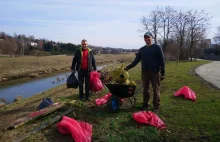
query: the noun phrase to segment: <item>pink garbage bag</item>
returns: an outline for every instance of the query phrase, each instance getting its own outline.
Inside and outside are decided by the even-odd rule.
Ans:
[[[194,91],[188,87],[186,86],[183,87],[178,91],[174,93],[174,96],[179,96],[183,95],[185,97],[183,98],[189,99],[195,101],[196,99],[196,95]]]
[[[110,93],[107,94],[102,97],[95,100],[97,106],[100,106],[107,103],[108,99],[113,95]]]
[[[142,111],[134,113],[133,112],[132,118],[133,116],[133,119],[140,123],[142,123],[146,124],[151,125],[159,129],[163,129],[167,127],[166,126],[164,122],[154,113],[150,111]]]
[[[84,122],[79,122],[73,119],[66,116],[63,116],[62,121],[58,123],[57,128],[58,126],[58,131],[62,134],[71,134],[75,142],[91,142],[92,134],[92,125],[88,123]]]
[[[91,91],[96,92],[101,91],[104,87],[100,79],[100,73],[95,71],[92,71],[90,74],[90,86],[89,87]]]
[[[109,99],[112,95],[113,94],[109,93],[107,94],[102,97],[95,100],[97,106],[100,106],[107,103]],[[123,101],[124,103],[124,99],[120,98],[122,99],[118,100],[122,103]]]

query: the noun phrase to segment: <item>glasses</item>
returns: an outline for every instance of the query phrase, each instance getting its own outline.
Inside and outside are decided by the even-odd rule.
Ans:
[[[85,45],[87,44],[83,44],[81,45]]]
[[[144,38],[152,38],[149,36],[144,36]]]

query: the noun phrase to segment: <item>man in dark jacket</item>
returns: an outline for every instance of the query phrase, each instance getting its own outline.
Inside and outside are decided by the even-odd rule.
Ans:
[[[91,53],[91,49],[88,48],[88,45],[87,40],[83,39],[81,42],[81,48],[75,52],[72,63],[72,68],[71,66],[72,72],[78,71],[79,90],[79,99],[82,100],[84,99],[83,89],[84,79],[85,81],[85,96],[87,101],[89,101],[89,82],[90,80],[89,73],[94,70],[94,71],[98,70],[96,68],[96,62],[92,52]]]
[[[142,74],[143,90],[143,105],[141,109],[144,110],[148,108],[148,103],[150,98],[149,91],[150,82],[151,82],[153,89],[153,99],[154,111],[158,111],[160,106],[160,92],[159,88],[160,84],[160,80],[163,80],[165,77],[165,64],[163,52],[160,46],[152,43],[153,37],[151,33],[150,32],[146,32],[144,35],[144,39],[146,43],[146,45],[142,47],[136,55],[136,57],[134,61],[124,69],[127,70],[128,70],[134,67],[135,66],[141,61]]]

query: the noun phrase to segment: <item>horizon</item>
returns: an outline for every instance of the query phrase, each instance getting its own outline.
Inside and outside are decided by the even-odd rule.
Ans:
[[[218,15],[218,5],[220,5],[220,1],[216,0],[211,1],[199,0],[191,1],[187,0],[183,2],[171,0],[165,2],[161,0],[147,2],[142,0],[135,1],[125,0],[118,1],[114,0],[110,1],[97,0],[91,1],[67,0],[62,1],[56,0],[50,0],[42,1],[44,0],[32,1],[25,0],[17,1],[10,0],[6,1],[0,1],[0,26],[2,31],[10,35],[17,34],[34,35],[35,38],[44,38],[58,42],[77,44],[80,44],[82,39],[87,39],[90,45],[115,48],[132,49],[137,49],[146,44],[141,36],[144,34],[137,31],[140,29],[140,20],[143,16],[147,16],[150,12],[158,7],[163,8],[170,6],[176,10],[181,10],[186,11],[191,9],[200,11],[204,10],[208,13],[210,17],[214,17],[210,21],[211,27],[208,31],[207,38],[212,39],[216,31],[217,26],[220,26],[220,15]]]

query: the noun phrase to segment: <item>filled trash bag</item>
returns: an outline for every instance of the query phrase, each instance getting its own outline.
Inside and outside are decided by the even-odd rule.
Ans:
[[[100,73],[96,72],[97,71],[92,71],[90,74],[90,84],[89,88],[90,86],[90,91],[97,92],[102,90],[104,86],[103,85],[100,79]]]
[[[63,116],[62,120],[57,124],[58,130],[61,134],[71,134],[75,142],[91,142],[92,134],[92,125],[88,123],[84,122],[79,122],[73,119],[66,116]]]
[[[134,113],[133,112],[132,118],[133,116],[133,119],[140,123],[142,123],[150,125],[155,127],[159,129],[163,129],[167,127],[166,126],[165,124],[157,115],[150,111],[142,111]]]
[[[183,95],[185,97],[183,98],[189,99],[195,101],[196,99],[196,95],[194,91],[188,87],[186,86],[183,87],[178,91],[174,93],[174,96],[179,96]]]
[[[113,94],[109,93],[107,94],[102,97],[95,100],[95,102],[97,106],[102,106],[100,105],[106,104],[112,95]],[[122,98],[118,100],[120,101],[120,103],[124,102],[124,99]]]
[[[53,101],[49,98],[43,98],[42,102],[39,104],[38,109],[39,110],[40,110],[53,104]]]
[[[107,94],[102,97],[95,100],[97,106],[100,106],[107,103],[108,99],[113,95],[110,93]]]
[[[74,89],[78,88],[78,81],[75,75],[75,73],[71,73],[71,74],[67,79],[67,88],[76,88]]]

